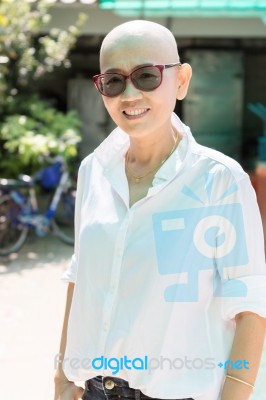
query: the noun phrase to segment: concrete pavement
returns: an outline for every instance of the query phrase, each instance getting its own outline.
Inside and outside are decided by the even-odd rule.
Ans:
[[[9,260],[0,259],[0,368],[0,398],[4,400],[53,400],[53,378],[54,372],[53,359],[58,350],[64,309],[65,297],[67,285],[60,281],[60,276],[67,265],[72,253],[72,248],[60,242],[58,238],[48,237],[42,239],[31,236],[19,254],[14,254]]]
[[[0,400],[53,400],[53,390],[54,358],[58,351],[60,335],[63,317],[67,285],[60,281],[60,276],[69,263],[72,252],[72,248],[62,243],[56,238],[50,236],[42,239],[31,236],[26,244],[18,254],[13,254],[10,259],[0,259],[0,379]],[[266,344],[263,359],[252,400],[266,400]]]

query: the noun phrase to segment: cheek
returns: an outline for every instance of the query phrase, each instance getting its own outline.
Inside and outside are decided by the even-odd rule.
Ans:
[[[159,91],[155,94],[160,103],[163,103],[163,107],[166,108],[170,108],[172,111],[175,107],[176,101],[176,88],[173,82],[169,81],[167,82],[166,82],[157,89]]]
[[[119,109],[119,107],[115,98],[111,98],[105,97],[103,95],[103,102],[106,109],[108,113],[112,119],[116,124],[117,125],[119,125],[120,120],[119,119],[121,116]]]
[[[106,109],[110,115],[114,115],[112,114],[114,113],[116,108],[115,107],[115,101],[114,99],[103,96],[102,95],[104,105]]]
[[[102,98],[104,105],[107,110],[109,109],[110,101],[109,102],[110,98],[109,100],[106,96],[102,96]]]

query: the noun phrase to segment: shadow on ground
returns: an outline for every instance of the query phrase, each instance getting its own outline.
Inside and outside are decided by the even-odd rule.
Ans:
[[[0,257],[0,276],[6,274],[17,272],[18,273],[26,269],[32,269],[40,266],[44,267],[53,263],[60,264],[68,260],[71,256],[73,252],[73,246],[68,245],[60,241],[60,239],[52,235],[48,235],[43,238],[38,237],[31,231],[23,247],[17,252],[4,257]]]

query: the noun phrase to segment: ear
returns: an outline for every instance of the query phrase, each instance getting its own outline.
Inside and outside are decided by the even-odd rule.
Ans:
[[[177,87],[176,98],[179,100],[183,100],[185,97],[187,93],[191,77],[192,77],[192,69],[190,65],[186,63],[185,63],[181,65],[178,70],[178,78]]]

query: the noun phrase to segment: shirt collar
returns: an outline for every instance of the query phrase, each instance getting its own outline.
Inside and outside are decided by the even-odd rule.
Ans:
[[[173,178],[180,169],[183,163],[190,153],[191,142],[195,141],[189,128],[184,124],[175,113],[172,113],[172,123],[174,128],[178,131],[182,138],[177,148],[157,172],[154,178],[153,186],[157,185]],[[95,156],[106,172],[110,171],[115,165],[123,160],[129,145],[129,136],[121,129],[117,127],[108,136],[94,151]]]

